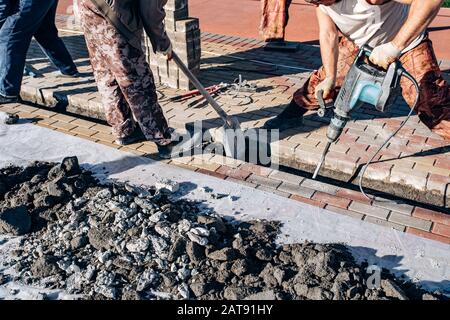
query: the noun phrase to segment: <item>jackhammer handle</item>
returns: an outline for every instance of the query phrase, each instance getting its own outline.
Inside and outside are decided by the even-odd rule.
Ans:
[[[229,117],[219,104],[218,104],[210,94],[204,87],[197,78],[187,67],[181,60],[175,52],[173,52],[173,59],[178,66],[181,70],[188,78],[214,109],[222,119],[226,123],[231,127],[233,127],[233,123]]]
[[[364,52],[366,56],[370,56],[372,54],[373,48],[371,48],[371,47],[367,45],[363,45],[362,48],[361,47],[363,54]]]
[[[317,96],[318,102],[320,107],[324,109],[326,108],[325,102],[323,96],[324,92],[323,90],[319,90],[317,94]]]

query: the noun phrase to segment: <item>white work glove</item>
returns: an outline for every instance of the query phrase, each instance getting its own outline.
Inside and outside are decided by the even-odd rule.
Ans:
[[[316,88],[315,90],[315,94],[316,98],[319,98],[319,91],[323,90],[323,97],[324,99],[328,99],[331,98],[331,95],[333,91],[335,88],[335,81],[334,79],[330,77],[326,77]]]
[[[401,50],[395,46],[392,42],[390,42],[385,44],[378,46],[374,48],[371,55],[369,59],[372,63],[387,70],[390,64],[391,64],[401,56]]]

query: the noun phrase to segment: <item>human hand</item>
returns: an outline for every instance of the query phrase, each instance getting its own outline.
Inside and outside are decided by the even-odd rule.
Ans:
[[[332,98],[332,94],[335,87],[335,80],[332,78],[331,77],[327,77],[317,86],[315,90],[315,94],[316,98],[319,98],[319,92],[322,91],[323,91],[323,97],[324,99],[328,99]]]
[[[392,42],[391,42],[378,46],[373,49],[372,53],[369,58],[372,63],[386,70],[388,69],[389,65],[396,61],[401,55],[401,50],[395,46]]]

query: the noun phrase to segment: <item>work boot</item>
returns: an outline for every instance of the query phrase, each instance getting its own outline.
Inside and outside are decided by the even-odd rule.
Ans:
[[[163,159],[170,159],[173,157],[173,153],[174,149],[179,143],[179,141],[173,141],[166,145],[161,145],[157,144],[158,149],[159,157]]]
[[[62,73],[64,72],[59,71],[57,74],[58,77],[63,78],[77,78],[81,77],[81,74],[77,71],[73,73],[68,74]]]
[[[297,127],[301,125],[303,120],[303,116],[305,112],[303,109],[298,106],[293,99],[291,102],[279,115],[274,118],[269,120],[264,124],[263,128],[268,130],[277,129],[283,131],[288,129]]]
[[[6,104],[18,102],[18,97],[6,97],[0,94],[0,105],[2,104]]]
[[[145,137],[138,125],[131,135],[121,138],[117,138],[115,141],[116,144],[123,146],[129,145],[137,142],[145,140]]]
[[[167,137],[159,142],[156,142],[158,148],[159,156],[160,158],[165,159],[170,159],[172,158],[174,154],[173,153],[175,148],[180,142],[180,138],[173,128],[169,128],[167,132]]]

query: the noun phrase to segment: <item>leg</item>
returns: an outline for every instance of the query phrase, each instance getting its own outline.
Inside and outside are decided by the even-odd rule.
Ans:
[[[19,95],[27,51],[32,37],[47,13],[49,8],[55,3],[50,0],[46,1],[18,0],[13,9],[12,14],[7,17],[0,31],[0,95],[7,97],[16,97]]]
[[[402,56],[401,61],[404,67],[416,80],[419,83],[420,89],[419,101],[415,109],[418,114],[421,121],[434,132],[440,135],[446,140],[450,141],[450,85],[444,80],[434,53],[431,40],[426,39],[417,47]],[[405,100],[412,107],[416,97],[416,90],[409,80],[402,78],[402,87]]]
[[[40,26],[34,35],[36,40],[44,50],[49,58],[61,72],[63,74],[68,75],[72,75],[78,72],[71,56],[62,40],[58,35],[58,31],[55,24],[55,20],[58,1],[56,1],[47,13]]]
[[[11,13],[12,12],[13,0],[0,0],[0,30],[6,19]]]
[[[100,14],[89,1],[82,2],[82,10],[84,18],[84,24],[87,38],[91,38],[88,42],[96,43],[96,49],[104,62],[108,67],[119,87],[117,91],[122,93],[131,112],[132,116],[137,123],[148,140],[163,144],[170,142],[169,131],[168,125],[161,108],[157,101],[156,88],[154,82],[153,76],[147,63],[143,51],[132,46],[127,41],[107,20],[102,18]],[[121,110],[124,120],[128,114],[123,106]],[[98,31],[98,33],[92,34],[92,30]],[[107,44],[103,39],[108,39]]]
[[[301,89],[294,93],[293,99],[300,108],[301,113],[303,114],[310,110],[315,110],[319,108],[319,104],[315,94],[316,87],[326,78],[325,70],[322,66],[320,69],[313,73],[309,79]],[[354,43],[345,38],[342,38],[339,44],[339,53],[337,69],[336,88],[334,96],[337,96],[347,74],[353,64],[359,49]]]
[[[170,138],[168,124],[161,107],[158,102],[153,75],[142,51],[133,47],[127,43],[126,46],[119,46],[119,53],[121,56],[121,64],[113,64],[112,69],[120,87],[130,107],[134,118],[139,125],[142,131],[148,140],[164,143],[162,141]]]
[[[268,129],[278,129],[283,130],[298,126],[301,122],[303,115],[309,110],[315,110],[319,108],[319,104],[315,94],[316,87],[326,78],[325,70],[322,66],[320,69],[312,73],[310,77],[301,89],[297,90],[294,94],[291,103],[276,117],[266,122],[267,123],[263,126]],[[339,56],[338,60],[335,96],[336,96],[340,89],[349,70],[355,59],[359,49],[354,43],[345,38],[342,38],[339,44]]]
[[[288,16],[287,12],[291,2],[291,0],[263,0],[261,5],[262,9],[262,13],[261,24],[260,29],[262,34],[265,41],[284,41],[285,32],[285,28],[287,24]]]
[[[131,113],[126,101],[114,76],[110,69],[110,66],[106,58],[101,52],[101,48],[105,46],[104,40],[105,36],[104,32],[109,24],[103,17],[93,10],[93,8],[82,3],[80,10],[85,37],[90,58],[99,92],[102,98],[102,102],[105,109],[105,113],[108,124],[112,127],[112,131],[116,138],[124,138],[131,135],[135,129],[135,125],[132,119]]]

